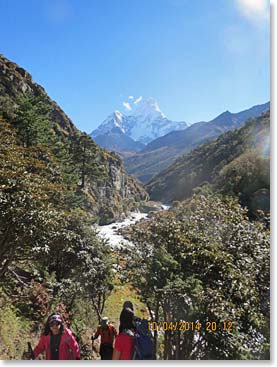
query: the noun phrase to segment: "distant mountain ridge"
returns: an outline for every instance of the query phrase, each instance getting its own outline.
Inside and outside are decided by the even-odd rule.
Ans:
[[[146,186],[152,200],[162,200],[169,205],[174,201],[178,200],[183,200],[191,196],[195,188],[208,183],[226,194],[231,194],[239,197],[242,204],[246,206],[251,210],[259,208],[267,212],[269,211],[269,199],[270,181],[269,183],[270,159],[270,112],[268,111],[258,117],[248,120],[244,126],[219,136],[216,140],[202,145],[188,153],[177,159],[173,164],[153,178]]]
[[[154,98],[150,97],[141,100],[134,111],[130,114],[126,115],[117,110],[107,117],[90,135],[100,146],[110,150],[114,148],[115,151],[120,153],[126,151],[139,151],[148,143],[172,131],[181,130],[186,129],[189,125],[185,122],[177,122],[169,120],[161,110],[157,102]]]
[[[113,151],[124,156],[127,152],[137,152],[143,149],[145,145],[139,142],[134,141],[134,140],[122,132],[120,128],[113,127],[113,129],[103,134],[97,136],[93,138],[96,143],[103,148],[108,150]]]
[[[182,131],[174,131],[149,143],[144,149],[135,155],[124,159],[125,166],[128,173],[133,175],[144,183],[148,182],[151,178],[173,163],[175,159],[188,152],[203,143],[214,139],[220,135],[228,131],[239,127],[250,118],[257,117],[270,108],[270,102],[254,106],[246,110],[237,113],[233,113],[226,111],[210,121],[206,122],[199,122],[192,125]]]

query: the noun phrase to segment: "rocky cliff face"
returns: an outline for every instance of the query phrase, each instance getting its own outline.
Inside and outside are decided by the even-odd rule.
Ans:
[[[98,183],[87,182],[84,189],[89,199],[86,204],[88,209],[93,213],[99,216],[99,224],[108,224],[114,221],[123,219],[127,214],[129,212],[138,208],[141,201],[149,201],[149,196],[139,183],[133,178],[127,175],[123,167],[121,159],[113,153],[111,153],[101,150],[99,154],[100,163],[104,165],[108,174],[108,178]]]
[[[124,170],[121,159],[117,155],[108,152],[96,146],[97,154],[96,159],[98,164],[105,168],[106,174],[101,181],[88,180],[82,191],[86,198],[86,208],[92,216],[101,223],[106,223],[111,222],[122,217],[139,205],[140,201],[148,200],[148,195],[135,179],[128,176]],[[10,108],[15,105],[19,95],[28,91],[37,96],[43,95],[45,103],[51,105],[52,109],[50,118],[55,130],[56,134],[61,135],[65,140],[69,140],[80,133],[68,116],[64,112],[46,93],[42,87],[33,81],[31,76],[27,71],[0,55],[0,114],[8,114]]]

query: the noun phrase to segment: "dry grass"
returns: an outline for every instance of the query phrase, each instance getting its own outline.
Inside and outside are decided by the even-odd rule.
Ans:
[[[136,289],[132,285],[128,283],[122,284],[119,280],[115,280],[115,286],[111,294],[108,298],[106,302],[104,313],[115,326],[118,327],[119,318],[122,308],[123,303],[127,300],[132,302],[134,306],[135,315],[142,318],[144,317],[147,318],[147,312],[146,305],[141,301],[138,293]]]

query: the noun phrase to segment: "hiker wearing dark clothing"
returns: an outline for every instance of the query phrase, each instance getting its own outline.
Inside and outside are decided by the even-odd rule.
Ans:
[[[153,340],[151,332],[149,332],[148,327],[148,322],[146,319],[142,319],[134,315],[134,309],[133,305],[131,301],[125,301],[123,305],[123,310],[131,310],[133,313],[133,327],[131,333],[130,331],[124,332],[133,337],[133,347],[132,354],[130,359],[141,360],[145,360],[143,359],[150,360],[155,359],[154,352],[154,347]],[[121,325],[119,330],[121,333]]]
[[[62,316],[58,314],[51,314],[48,319],[45,326],[44,332],[41,336],[38,344],[35,348],[33,354],[34,359],[41,353],[45,351],[46,356],[46,360],[80,360],[80,351],[79,346],[75,338],[72,333],[65,325]]]
[[[126,308],[130,308],[133,312],[134,310],[133,303],[130,301],[125,301],[123,304],[123,309]]]
[[[134,307],[132,302],[130,301],[125,301],[123,304],[123,309],[126,308],[130,308],[134,313]],[[140,322],[141,320],[140,318],[134,315],[134,319],[135,323]]]
[[[96,333],[92,337],[92,342],[100,336],[101,338],[100,351],[100,355],[102,360],[110,360],[112,359],[113,351],[113,345],[114,339],[117,334],[117,332],[113,325],[109,323],[108,318],[104,316],[101,321],[100,325],[97,329]]]
[[[113,356],[112,360],[131,360],[134,347],[135,324],[134,319],[134,311],[130,308],[123,308],[123,309],[120,315],[120,319],[119,334],[116,338],[114,347]]]

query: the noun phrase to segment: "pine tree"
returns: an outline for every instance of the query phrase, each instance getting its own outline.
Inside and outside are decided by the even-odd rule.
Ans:
[[[29,92],[19,96],[17,100],[17,106],[16,116],[14,120],[14,124],[17,129],[20,138],[24,147],[29,147],[34,145],[43,144],[47,144],[51,138],[53,134],[51,130],[50,113],[52,109],[50,105],[46,104],[43,96],[36,96]]]
[[[84,189],[86,182],[87,179],[91,179],[98,180],[101,173],[100,165],[97,160],[98,156],[98,150],[97,146],[93,141],[86,133],[82,133],[82,134],[74,136],[72,140],[72,145],[73,159],[76,163],[79,171],[80,179],[80,187]]]

